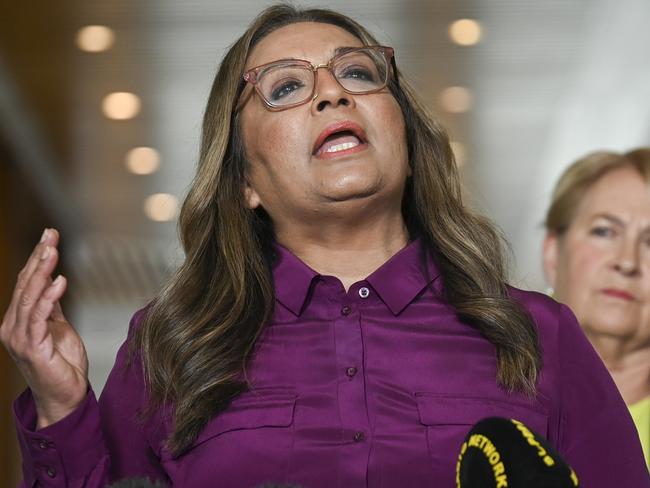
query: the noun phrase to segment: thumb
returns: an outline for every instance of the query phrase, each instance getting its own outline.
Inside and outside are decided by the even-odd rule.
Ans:
[[[63,313],[60,303],[60,299],[66,291],[67,287],[67,280],[64,276],[60,275],[54,280],[52,285],[56,288],[55,293],[55,302],[54,300],[51,316],[54,320],[63,321],[67,321]]]

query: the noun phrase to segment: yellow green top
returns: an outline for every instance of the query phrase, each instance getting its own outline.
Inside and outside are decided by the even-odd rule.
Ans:
[[[644,399],[632,405],[629,405],[629,409],[639,434],[646,462],[650,470],[650,395]]]

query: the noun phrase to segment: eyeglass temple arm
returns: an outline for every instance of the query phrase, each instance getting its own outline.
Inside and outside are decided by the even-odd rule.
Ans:
[[[233,108],[232,113],[234,114],[238,113],[251,96],[254,90],[251,90],[242,98],[243,93],[247,85],[247,83],[243,77],[240,79],[240,84],[237,91],[238,95],[235,100],[235,104]]]
[[[400,88],[399,78],[398,74],[398,70],[396,65],[395,58],[393,55],[391,58],[391,64],[393,71],[394,77],[394,81],[397,87]]]

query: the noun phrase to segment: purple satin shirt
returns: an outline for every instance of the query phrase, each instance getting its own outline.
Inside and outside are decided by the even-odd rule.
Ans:
[[[354,284],[347,293],[337,278],[318,275],[283,247],[273,274],[277,301],[272,322],[265,328],[250,366],[250,379],[255,388],[238,396],[227,410],[211,420],[186,454],[175,459],[163,446],[167,432],[157,415],[143,423],[136,418],[146,399],[141,367],[125,368],[126,349],[123,345],[98,403],[91,390],[79,409],[47,429],[35,430],[36,414],[29,390],[14,403],[23,460],[25,486],[98,487],[119,478],[148,476],[178,487],[254,487],[267,482],[292,483],[311,488],[412,487],[455,487],[455,465],[462,440],[472,425],[488,415],[518,419],[548,439],[575,469],[583,487],[641,488],[650,486],[650,482],[637,434],[627,409],[607,371],[584,336],[570,311],[544,295],[512,289],[512,294],[531,312],[539,331],[544,363],[535,399],[506,392],[496,384],[496,349],[473,328],[461,322],[443,298],[440,274],[419,241],[413,241],[365,280]],[[131,332],[141,322],[142,310],[131,321]]]

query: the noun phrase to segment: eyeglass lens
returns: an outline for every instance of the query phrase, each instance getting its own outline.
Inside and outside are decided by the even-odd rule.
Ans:
[[[314,74],[311,68],[302,64],[294,64],[288,62],[284,64],[273,64],[258,74],[258,86],[264,98],[271,104],[275,106],[283,106],[301,103],[310,98],[313,92]],[[336,57],[332,65],[332,73],[343,88],[351,93],[360,94],[377,90],[383,88],[387,80],[388,68],[385,55],[381,52],[369,49],[349,52]]]

